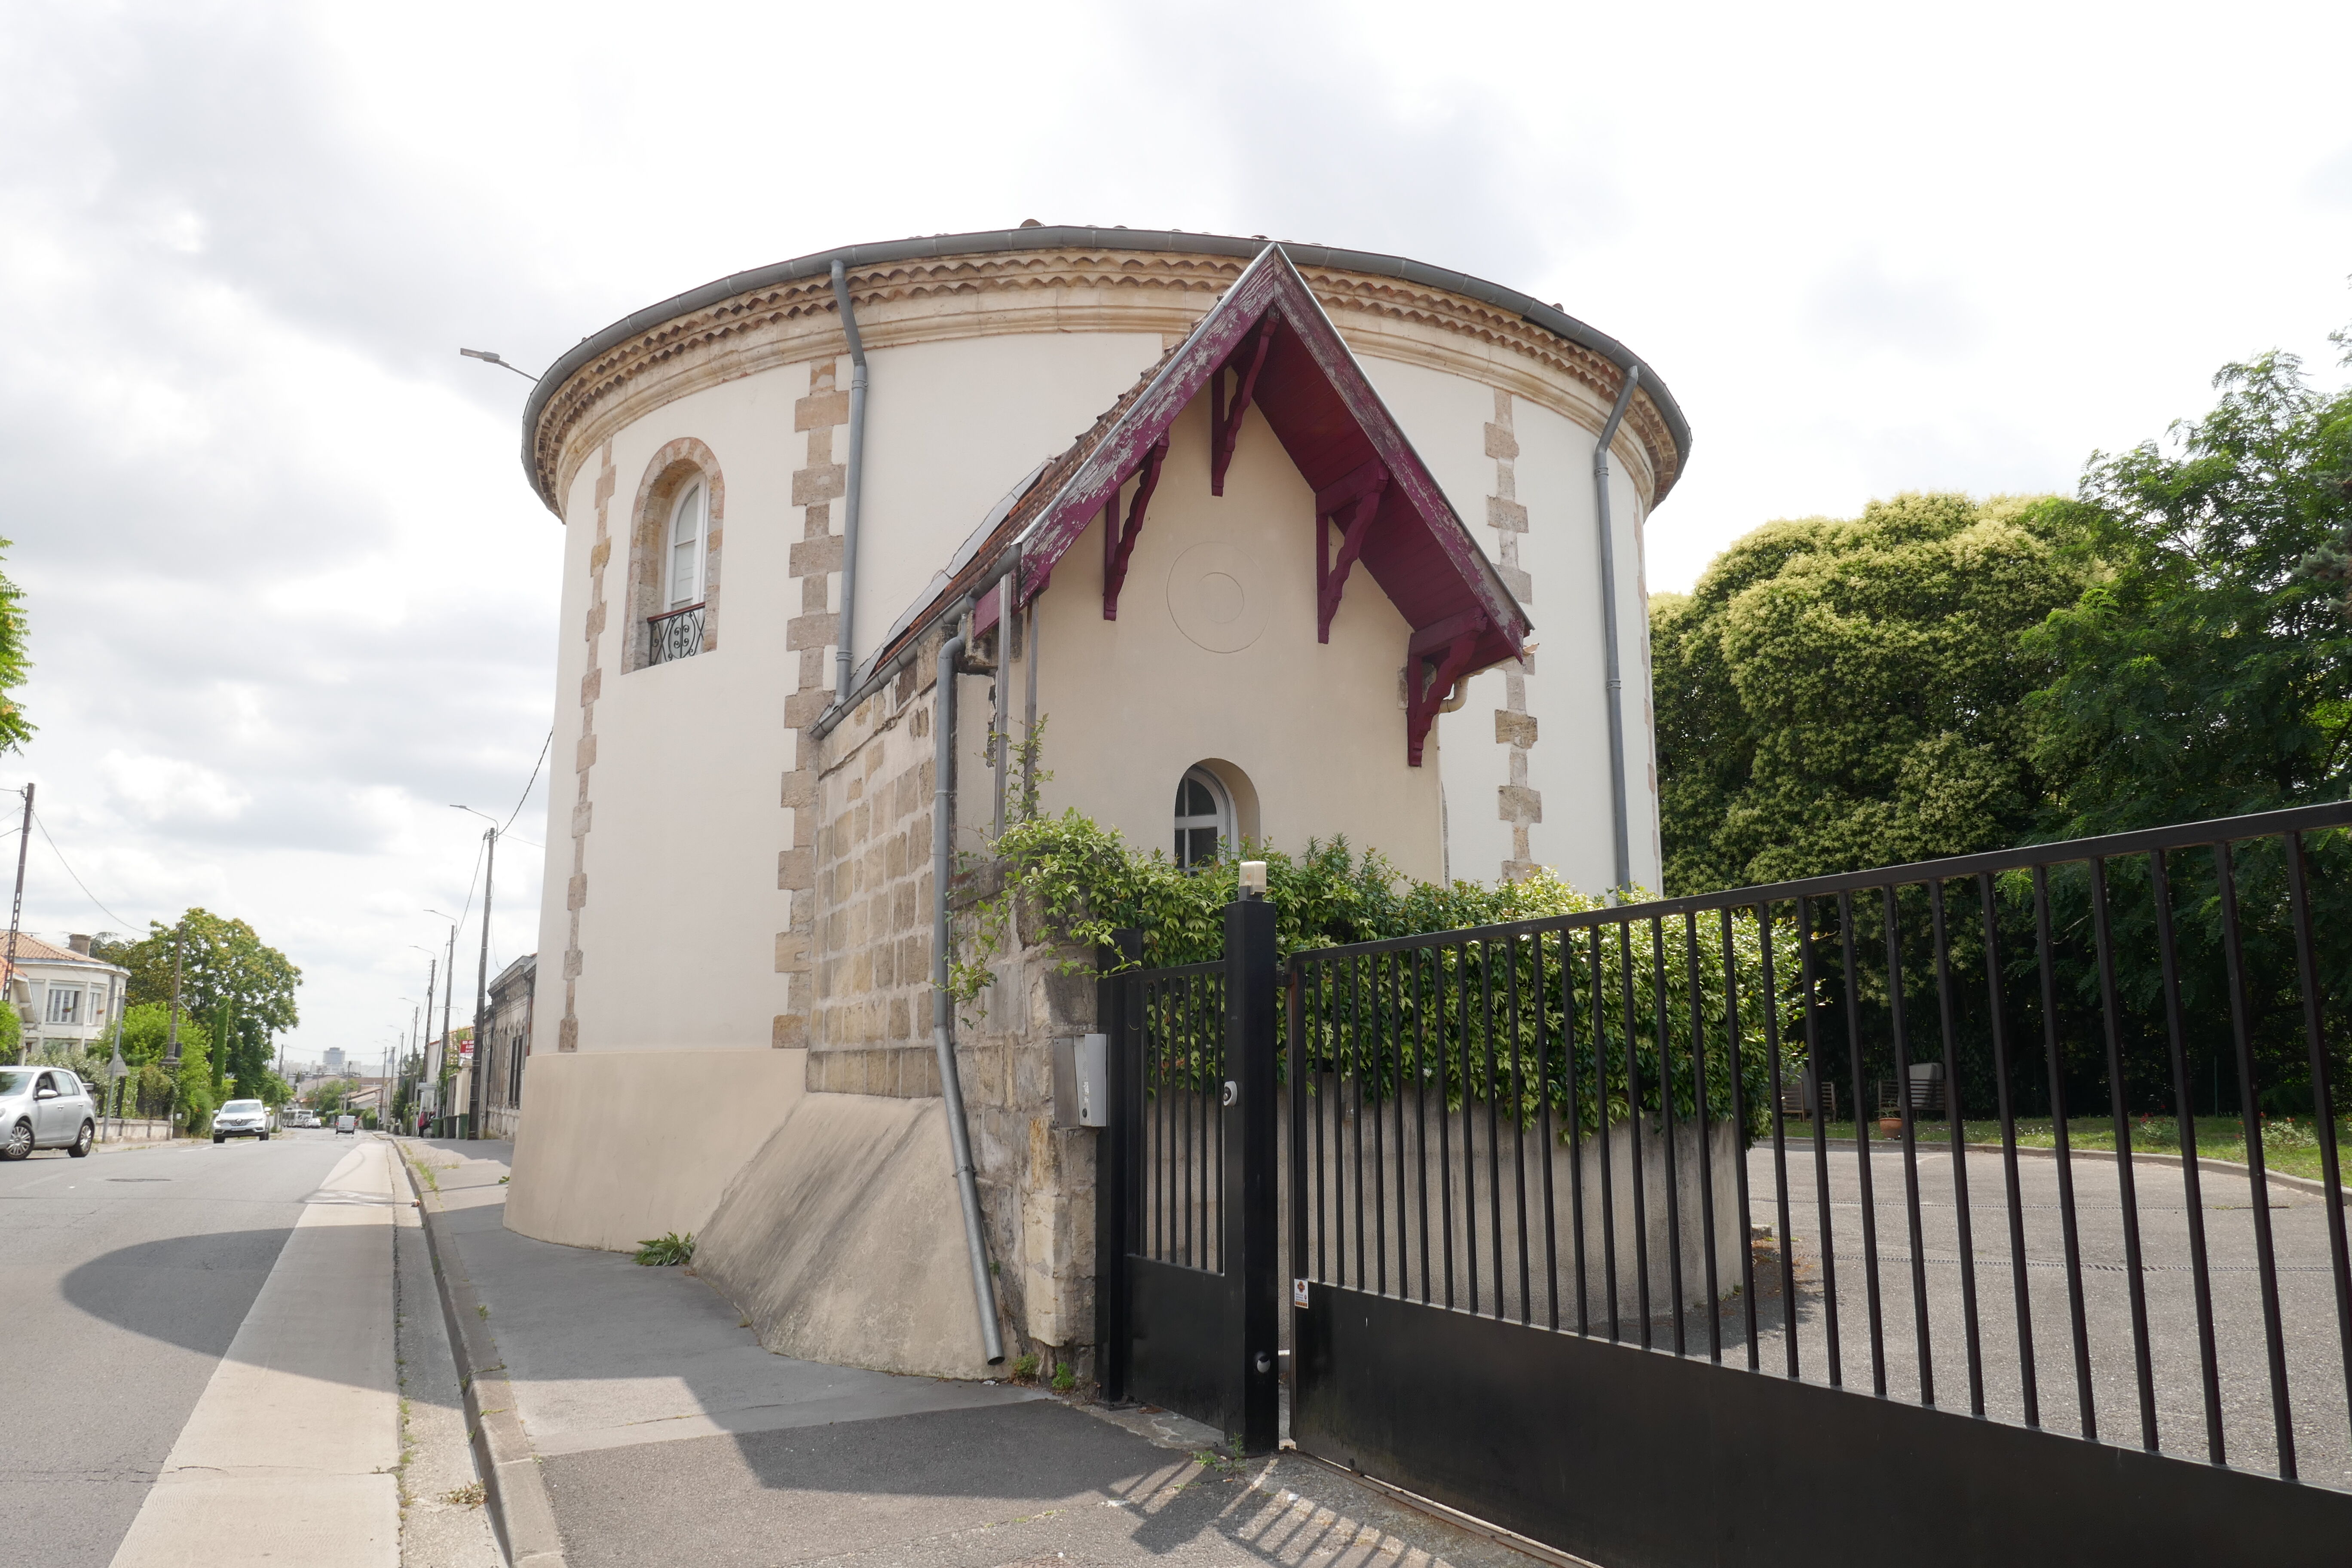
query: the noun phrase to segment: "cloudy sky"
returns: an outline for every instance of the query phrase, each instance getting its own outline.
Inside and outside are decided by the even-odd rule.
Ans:
[[[867,6],[4,1],[0,18],[0,531],[32,617],[34,742],[0,763],[0,784],[39,784],[25,925],[38,933],[142,928],[192,903],[247,918],[307,971],[298,1056],[337,1045],[373,1059],[405,1027],[446,911],[474,910],[459,945],[471,998],[480,823],[449,803],[517,818],[498,868],[494,963],[534,943],[547,779],[524,791],[549,725],[560,535],[517,466],[521,379],[455,354],[488,346],[534,370],[609,320],[717,275],[843,243],[1045,221],[1252,233],[1413,255],[1552,299],[1642,352],[1675,391],[1696,432],[1691,471],[1649,530],[1651,586],[1685,587],[1725,542],[1769,518],[1853,510],[1897,489],[2068,489],[2088,452],[2144,440],[2204,406],[2216,365],[2279,346],[2338,378],[2326,333],[2352,320],[2352,119],[2344,112],[2352,9],[2341,4],[1869,5],[1128,5]]]

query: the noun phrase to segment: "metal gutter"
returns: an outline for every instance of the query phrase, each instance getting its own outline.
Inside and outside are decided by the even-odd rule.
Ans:
[[[1613,879],[1607,897],[1613,905],[1622,890],[1631,886],[1629,804],[1625,776],[1626,756],[1620,630],[1618,621],[1618,580],[1615,567],[1609,484],[1609,449],[1640,381],[1640,366],[1630,366],[1613,407],[1597,440],[1592,465],[1599,543],[1613,847]]]
[[[957,1069],[953,1032],[953,999],[949,989],[949,907],[952,869],[952,825],[957,702],[954,684],[966,639],[960,629],[944,639],[939,650],[933,714],[935,746],[935,794],[932,829],[934,898],[932,941],[933,1033],[985,1359],[991,1366],[1003,1362],[1004,1353],[966,1116]],[[974,598],[967,595],[956,611],[957,619],[969,613]]]
[[[831,281],[853,365],[843,521],[843,552],[836,641],[836,700],[845,695],[851,684],[853,667],[853,634],[862,489],[862,462],[867,393],[867,366],[842,261],[835,258],[830,266]]]
[[[629,340],[685,314],[765,288],[831,275],[836,265],[845,268],[1043,248],[1074,247],[1253,258],[1273,241],[1223,236],[1112,227],[1053,226],[929,237],[846,247],[729,275],[636,311],[587,337],[557,358],[531,390],[523,413],[521,457],[528,481],[551,509],[560,511],[556,500],[539,488],[533,439],[541,414],[557,389],[583,365]],[[1679,466],[1686,467],[1693,441],[1687,420],[1658,375],[1622,342],[1562,311],[1520,292],[1472,276],[1394,256],[1322,246],[1280,242],[1294,262],[1375,275],[1439,289],[1501,309],[1639,374],[1675,440]]]

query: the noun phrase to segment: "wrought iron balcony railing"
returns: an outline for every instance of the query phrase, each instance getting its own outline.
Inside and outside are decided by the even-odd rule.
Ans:
[[[656,665],[692,657],[702,651],[706,605],[700,603],[647,617],[649,638],[647,665]]]

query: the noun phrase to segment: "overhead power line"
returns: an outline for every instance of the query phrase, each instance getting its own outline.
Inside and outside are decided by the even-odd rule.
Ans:
[[[68,876],[95,907],[123,929],[125,935],[131,934],[131,923],[102,903],[90,890],[68,862],[37,810],[32,816],[43,837]]]

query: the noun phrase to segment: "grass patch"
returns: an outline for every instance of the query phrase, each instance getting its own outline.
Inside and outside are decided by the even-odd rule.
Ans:
[[[2314,1117],[2273,1116],[2261,1119],[2262,1144],[2267,1168],[2275,1173],[2315,1179],[2323,1178],[2321,1142]],[[2243,1123],[2235,1116],[2200,1116],[2193,1122],[2199,1157],[2243,1164],[2247,1163]],[[2177,1118],[2147,1116],[2131,1120],[2130,1143],[2134,1152],[2179,1155],[2183,1145]],[[2114,1151],[2116,1143],[2112,1121],[2102,1116],[2068,1119],[2068,1142],[2073,1149]],[[2017,1120],[2019,1146],[2053,1149],[2056,1143],[2055,1123],[2051,1118]],[[1950,1124],[1940,1118],[1922,1118],[1914,1122],[1915,1138],[1921,1148],[1948,1146]],[[1964,1140],[1971,1143],[2000,1143],[2002,1132],[1999,1121],[1972,1119],[1962,1121]],[[2352,1130],[2338,1121],[2339,1174],[2352,1171]],[[1811,1140],[1810,1122],[1792,1119],[1786,1126],[1790,1147]],[[1850,1141],[1855,1136],[1853,1122],[1831,1122],[1826,1130],[1830,1138]],[[1899,1142],[1900,1134],[1881,1134],[1873,1124],[1872,1142]]]
[[[634,1261],[644,1267],[669,1267],[691,1264],[697,1240],[691,1233],[682,1236],[675,1232],[668,1232],[658,1237],[640,1241]]]
[[[484,1502],[486,1494],[484,1483],[478,1480],[445,1493],[442,1500],[445,1503],[456,1506],[467,1507],[479,1507]]]

